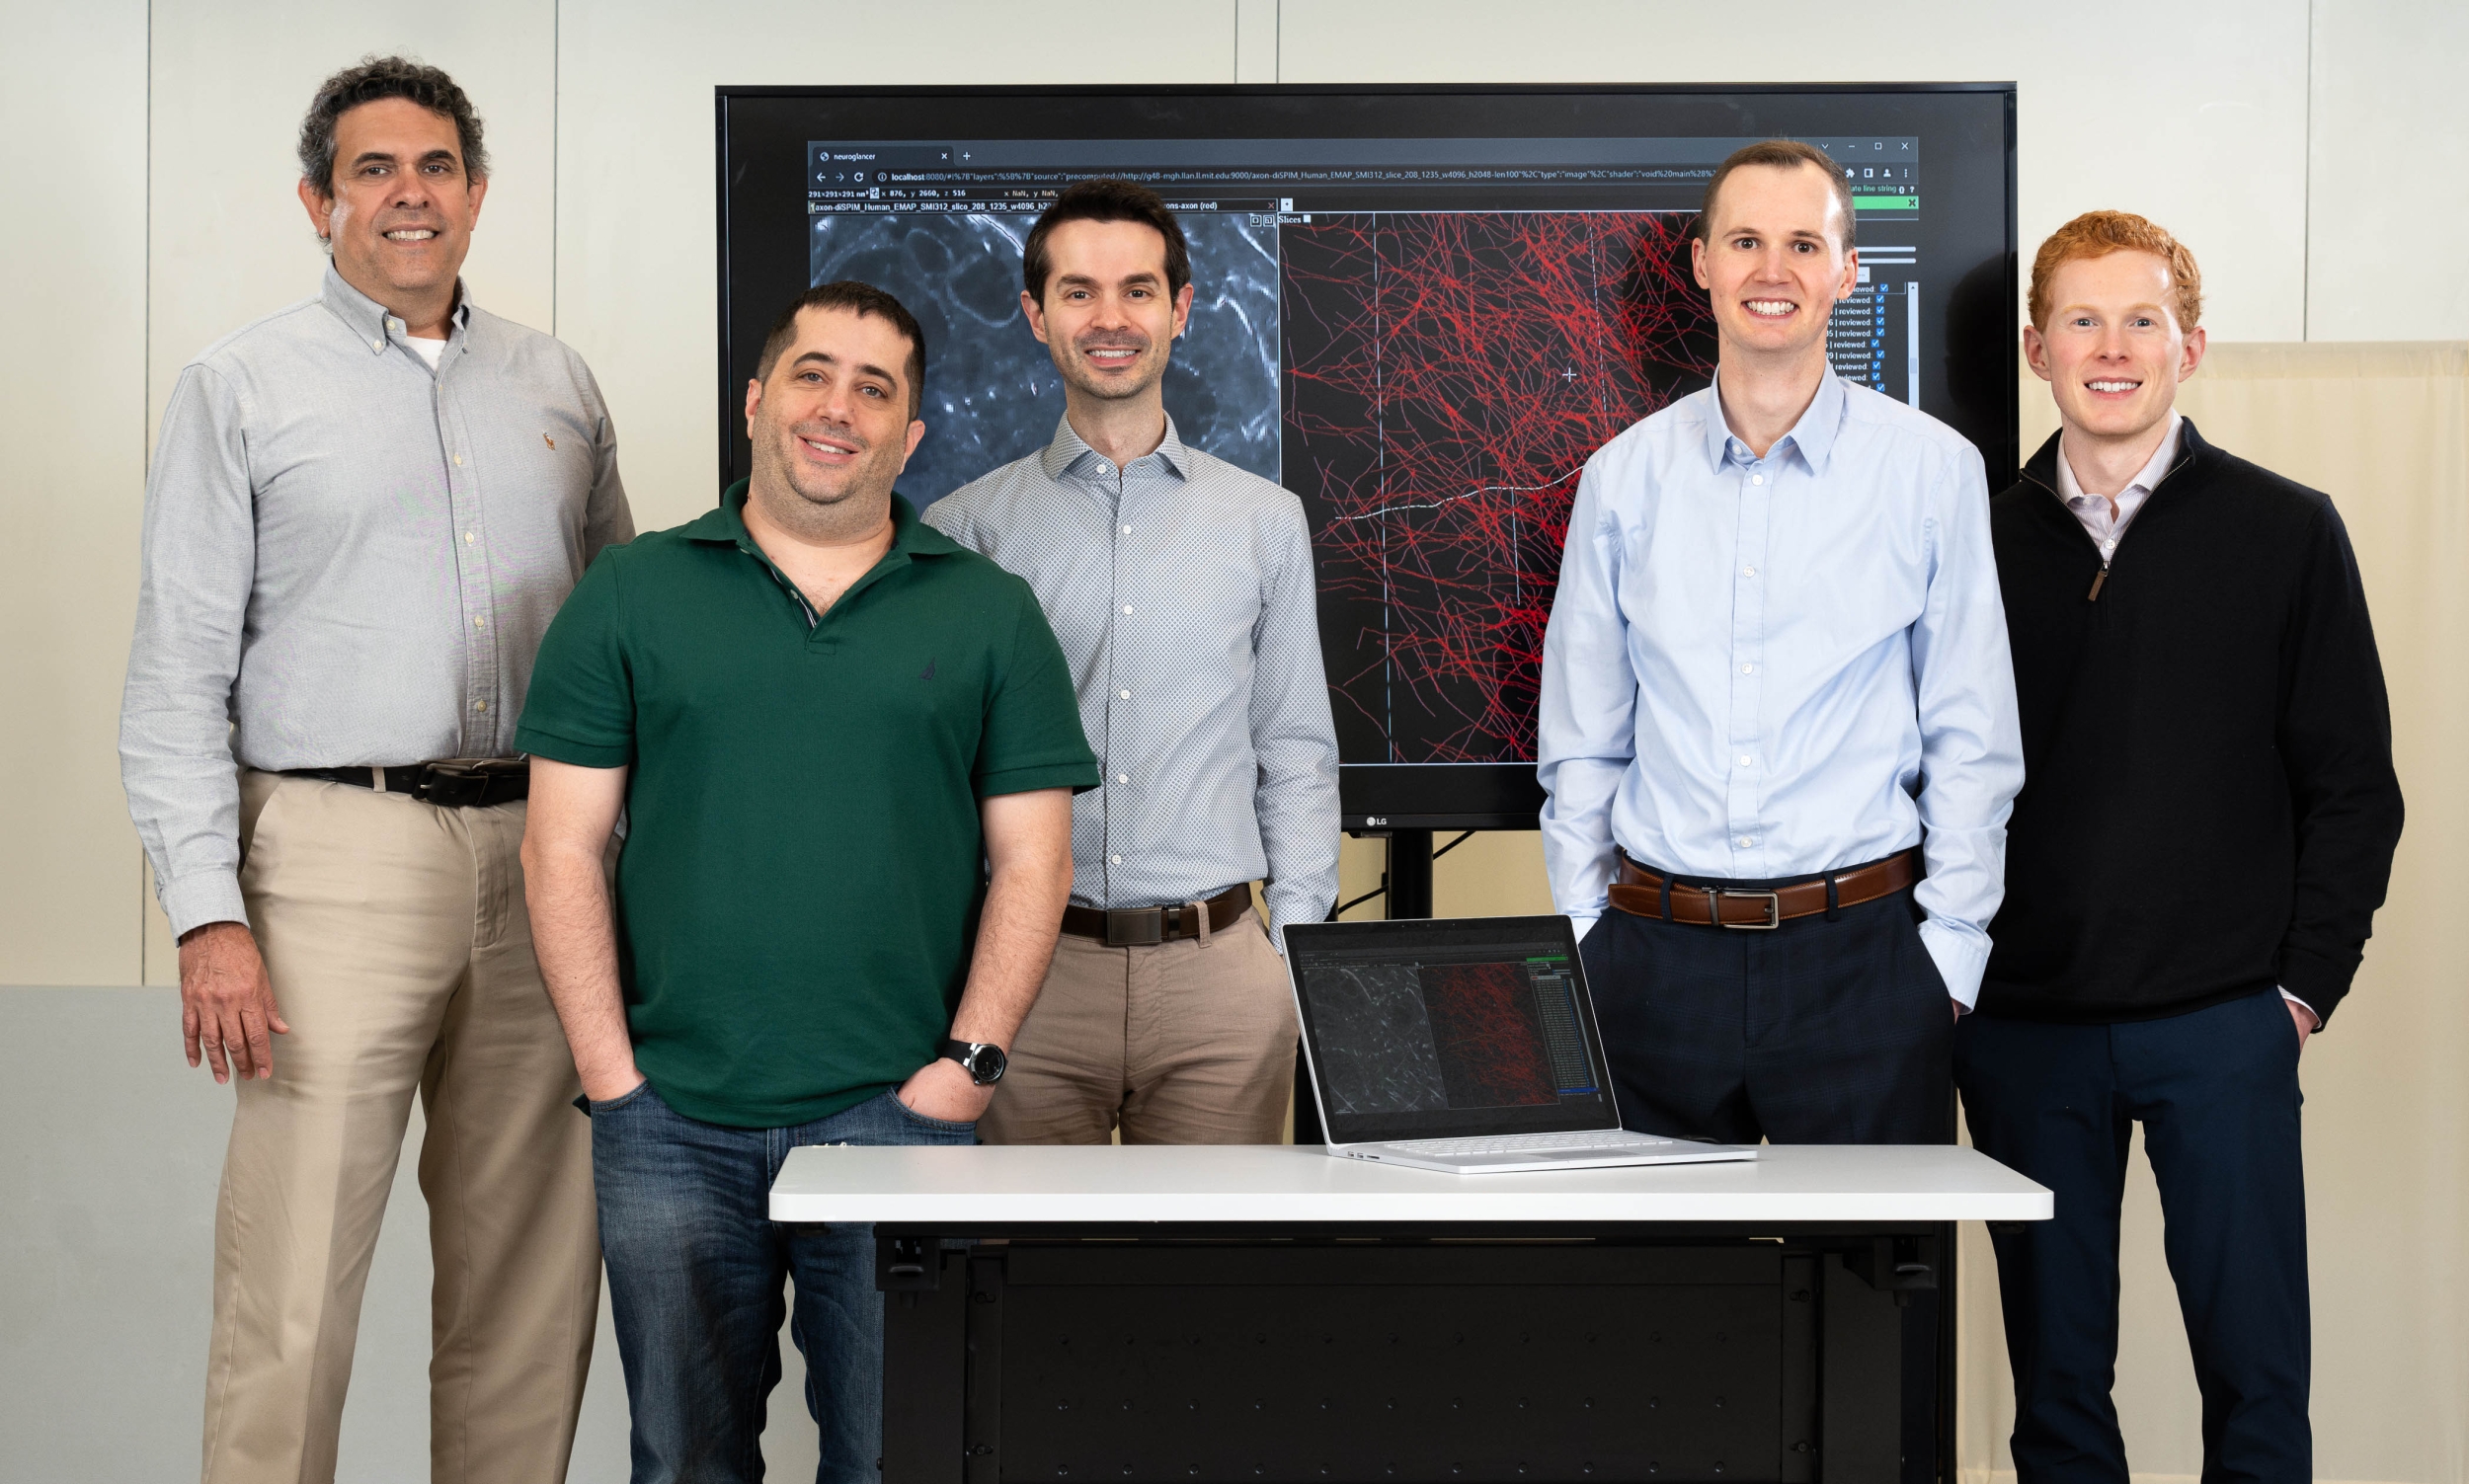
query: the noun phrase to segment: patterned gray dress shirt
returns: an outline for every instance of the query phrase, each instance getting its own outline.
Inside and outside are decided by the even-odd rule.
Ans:
[[[139,604],[123,701],[120,742],[124,788],[173,931],[245,916],[238,885],[238,765],[269,771],[509,755],[539,638],[588,563],[602,547],[633,536],[607,411],[584,361],[559,341],[481,311],[461,296],[436,371],[407,344],[405,326],[328,268],[322,292],[217,341],[185,368],[165,411],[146,491]]]
[[[1064,421],[1047,449],[988,474],[928,508],[924,519],[1027,581],[1037,593],[1073,670],[1084,730],[1104,768],[1102,787],[1074,801],[1075,902],[1097,907],[1148,906],[1204,899],[1237,883],[1265,878],[1272,925],[1322,919],[1335,900],[1339,832],[1336,744],[1318,639],[1314,569],[1301,503],[1283,488],[1182,444],[1170,420],[1158,449],[1121,469],[1087,446]]]

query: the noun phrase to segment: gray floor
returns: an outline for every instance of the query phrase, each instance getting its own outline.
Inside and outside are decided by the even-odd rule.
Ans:
[[[184,1063],[178,1041],[178,994],[168,989],[0,989],[18,1050],[16,1066],[0,1080],[0,1478],[32,1484],[156,1484],[196,1474],[209,1306],[212,1211],[232,1095]],[[338,1478],[351,1484],[415,1484],[428,1478],[426,1402],[428,1243],[414,1166],[421,1125],[416,1112],[371,1273],[342,1439]],[[569,1478],[598,1484],[628,1477],[624,1392],[604,1301],[599,1336]],[[784,1345],[785,1377],[773,1396],[765,1450],[774,1479],[811,1478],[817,1444],[802,1403],[803,1372],[793,1348]]]

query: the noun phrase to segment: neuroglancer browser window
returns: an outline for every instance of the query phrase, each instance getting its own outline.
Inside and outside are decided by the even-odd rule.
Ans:
[[[1360,665],[1333,664],[1343,755],[1349,763],[1515,762],[1533,757],[1535,670],[1578,471],[1603,441],[1711,377],[1715,341],[1704,291],[1693,281],[1686,239],[1713,167],[1747,138],[1708,137],[811,141],[806,152],[811,282],[859,277],[940,311],[947,328],[931,342],[930,398],[945,411],[902,483],[926,501],[1046,440],[1060,407],[1058,375],[1016,313],[1022,241],[1032,220],[1070,181],[1104,175],[1146,184],[1176,209],[1190,244],[1196,306],[1165,392],[1186,442],[1284,485],[1304,499],[1320,567],[1324,639],[1332,656],[1361,652]],[[1812,138],[1850,170],[1863,247],[1860,287],[1832,318],[1829,352],[1842,376],[1913,405],[1920,401],[1920,286],[1926,263],[1917,136]]]

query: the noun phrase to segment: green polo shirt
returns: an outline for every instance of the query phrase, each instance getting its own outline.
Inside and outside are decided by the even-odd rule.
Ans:
[[[603,552],[572,592],[542,641],[515,745],[537,756],[590,767],[630,767],[616,898],[621,972],[638,1063],[661,1097],[686,1117],[730,1127],[780,1128],[828,1116],[900,1083],[934,1056],[965,983],[984,876],[979,800],[995,795],[1099,783],[1065,660],[1028,585],[924,524],[898,495],[890,552],[810,626],[804,604],[745,530],[742,481],[704,517]]]

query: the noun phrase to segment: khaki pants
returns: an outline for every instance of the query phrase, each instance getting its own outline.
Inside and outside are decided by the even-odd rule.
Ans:
[[[595,1330],[599,1278],[588,1120],[571,1105],[578,1079],[534,961],[518,859],[524,805],[458,811],[344,785],[248,772],[242,775],[242,892],[289,1035],[276,1038],[273,1079],[242,1081],[220,1189],[203,1448],[207,1484],[331,1481],[364,1285],[416,1088],[428,1123],[419,1167],[435,1262],[431,1386],[433,1479],[535,1484],[564,1478]]]
[[[1008,1054],[1008,1068],[978,1131],[987,1143],[1106,1143],[1119,1125],[1124,1143],[1272,1143],[1280,1141],[1291,1098],[1298,1030],[1285,969],[1254,910],[1209,938],[1120,949],[1071,934],[1062,935],[1043,988]]]

